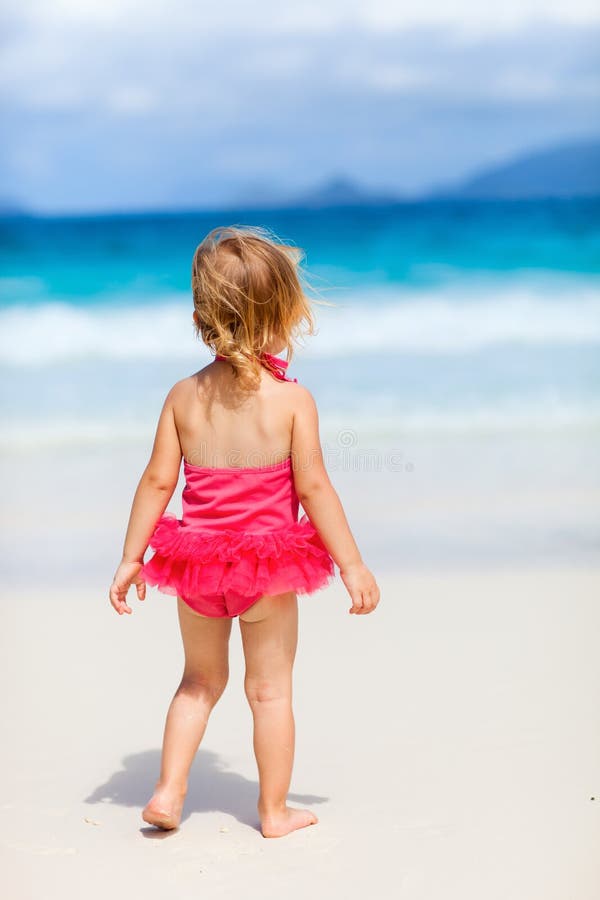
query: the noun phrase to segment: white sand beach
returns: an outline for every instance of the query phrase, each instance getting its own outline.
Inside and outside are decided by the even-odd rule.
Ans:
[[[6,894],[14,899],[61,898],[239,896],[300,898],[304,896],[446,898],[595,899],[599,885],[600,791],[598,763],[600,751],[599,571],[565,570],[550,574],[535,570],[402,575],[381,578],[382,600],[375,616],[351,618],[340,586],[303,601],[295,685],[297,748],[290,802],[314,808],[320,823],[279,840],[263,839],[256,815],[257,779],[251,745],[251,721],[242,690],[241,648],[237,623],[232,630],[230,683],[214,714],[195,762],[181,826],[176,832],[157,832],[139,817],[158,772],[163,717],[178,679],[182,658],[172,603],[152,592],[130,617],[117,617],[91,584],[74,591],[14,594],[3,603],[3,681],[7,732],[2,743],[2,867]]]
[[[594,516],[594,470],[583,468],[588,490],[574,478],[549,490],[566,448],[537,456],[548,477],[532,471],[528,491],[519,490],[518,465],[511,468],[504,495],[500,475],[463,478],[459,464],[465,453],[445,448],[444,465],[454,452],[453,479],[436,476],[429,456],[415,444],[411,448],[414,481],[396,481],[397,494],[390,494],[390,474],[331,472],[381,585],[381,603],[371,616],[353,617],[342,583],[300,601],[300,638],[295,672],[296,758],[289,802],[314,809],[320,823],[277,840],[261,837],[256,813],[257,777],[251,742],[251,717],[243,692],[242,652],[237,621],[232,628],[230,682],[213,715],[194,765],[180,829],[166,833],[145,825],[140,814],[157,778],[165,712],[180,677],[183,659],[173,599],[152,589],[129,617],[116,616],[106,595],[119,554],[133,489],[146,461],[139,447],[3,458],[5,588],[2,605],[4,737],[0,747],[3,774],[1,863],[6,894],[13,900],[125,897],[275,897],[405,898],[412,900],[595,900],[600,890],[600,653],[600,569],[590,556],[550,553],[540,536],[584,533]],[[510,541],[486,555],[485,536],[508,535],[511,520],[520,538],[518,512],[535,539],[520,558]],[[564,510],[564,530],[534,531],[540,508],[548,520]],[[435,557],[443,522],[456,539]],[[421,543],[423,552],[410,561],[410,550]],[[472,456],[486,463],[481,448]],[[473,541],[472,559],[463,551]],[[179,510],[177,493],[169,507]]]

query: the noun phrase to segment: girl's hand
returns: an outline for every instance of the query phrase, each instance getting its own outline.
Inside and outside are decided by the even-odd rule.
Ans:
[[[138,577],[143,564],[139,562],[131,562],[121,561],[113,579],[113,582],[110,588],[109,597],[111,604],[116,611],[121,615],[125,613],[131,614],[132,610],[127,604],[126,597],[131,584],[135,584],[139,601],[145,600],[146,588],[146,584],[141,577]]]
[[[359,562],[340,569],[340,576],[352,600],[352,606],[347,612],[357,614],[366,614],[372,612],[376,607],[380,598],[380,590],[373,575],[363,562]]]

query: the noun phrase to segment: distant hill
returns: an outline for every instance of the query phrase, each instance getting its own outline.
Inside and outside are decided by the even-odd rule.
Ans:
[[[28,213],[24,206],[18,201],[11,197],[0,195],[0,215],[5,215],[9,216],[16,215],[24,215]]]
[[[256,210],[341,208],[352,206],[373,207],[424,201],[450,200],[507,199],[589,197],[600,197],[600,136],[585,140],[571,141],[519,155],[500,165],[483,168],[458,182],[436,185],[420,193],[407,193],[385,188],[374,190],[341,173],[336,174],[305,191],[287,195],[267,182],[251,185],[227,203],[210,209],[251,209]],[[0,195],[0,215],[37,215],[34,210],[26,208],[12,197]]]
[[[479,199],[503,199],[600,196],[600,138],[567,143],[519,156],[504,164],[485,169],[452,186],[433,191],[427,196],[436,198],[451,197]]]
[[[524,199],[528,198],[600,196],[600,138],[569,142],[520,155],[503,164],[483,169],[457,183],[431,189],[418,196],[407,197],[391,190],[371,191],[346,176],[338,175],[316,186],[312,191],[278,200],[277,207],[297,207],[313,209],[354,205],[372,206],[433,199]]]
[[[375,192],[363,187],[356,182],[344,176],[338,175],[322,183],[310,191],[289,197],[282,201],[281,205],[287,207],[295,207],[315,209],[326,207],[334,207],[387,204],[399,201],[401,198],[391,192]]]

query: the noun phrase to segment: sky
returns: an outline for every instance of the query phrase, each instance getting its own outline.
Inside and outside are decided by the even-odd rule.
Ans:
[[[507,0],[500,6],[467,0],[405,4],[381,0],[322,0],[318,3],[224,0],[218,4],[189,0],[27,0],[1,12],[0,102],[4,143],[0,152],[0,198],[40,212],[85,212],[133,209],[210,208],[295,196],[335,177],[348,177],[369,189],[409,196],[459,180],[473,172],[545,146],[600,135],[600,4],[595,0]]]

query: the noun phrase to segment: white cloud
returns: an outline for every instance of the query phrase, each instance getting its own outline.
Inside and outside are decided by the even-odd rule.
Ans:
[[[148,88],[140,85],[125,84],[117,87],[108,94],[106,105],[109,110],[119,114],[131,115],[144,114],[150,112],[158,106],[158,99],[155,93]]]
[[[377,89],[396,92],[417,87],[421,88],[430,86],[435,83],[431,70],[424,67],[410,67],[406,65],[391,63],[375,63],[372,67],[362,73],[363,83]]]
[[[571,3],[566,0],[505,0],[501,3],[484,3],[477,0],[452,0],[448,3],[441,0],[422,0],[418,3],[408,3],[402,4],[388,0],[372,0],[368,3],[361,2],[353,5],[363,24],[382,28],[399,27],[412,27],[420,25],[451,25],[468,34],[498,33],[498,29],[515,29],[536,19],[542,19],[573,24],[600,21],[600,10],[596,0],[575,0]]]
[[[76,111],[90,104],[109,113],[142,115],[203,116],[208,130],[229,124],[234,117],[262,116],[289,87],[295,94],[303,83],[308,92],[321,83],[324,89],[375,91],[382,94],[439,93],[440,97],[491,97],[522,100],[573,94],[592,96],[598,81],[597,65],[591,71],[574,74],[581,45],[584,60],[590,58],[585,29],[540,25],[508,35],[501,33],[473,39],[458,32],[441,29],[374,33],[347,27],[332,36],[293,34],[274,39],[266,34],[252,39],[234,32],[212,40],[205,30],[197,35],[179,25],[170,34],[148,30],[148,22],[134,35],[120,28],[99,36],[93,28],[69,39],[56,21],[50,35],[22,33],[6,46],[0,65],[0,97],[9,109]]]
[[[245,2],[195,3],[190,0],[156,0],[146,5],[136,0],[52,0],[25,0],[24,5],[4,13],[4,47],[0,62],[0,101],[5,121],[5,163],[0,176],[26,197],[57,204],[65,193],[79,203],[128,199],[151,183],[159,198],[229,192],[261,182],[304,186],[338,170],[367,182],[410,189],[460,174],[493,152],[512,154],[517,148],[600,126],[593,109],[600,92],[596,2],[555,3],[508,0],[502,7],[471,2],[402,4],[372,0],[332,0],[294,5],[266,0],[258,9]],[[143,145],[144,162],[132,162]],[[34,143],[38,150],[35,158],[25,152]],[[543,20],[542,11],[562,24]]]
[[[5,17],[30,28],[74,30],[88,29],[107,30],[114,27],[143,34],[153,31],[167,36],[178,30],[195,30],[200,36],[233,31],[255,34],[326,32],[348,27],[359,27],[369,29],[411,28],[421,26],[451,26],[468,34],[497,33],[499,29],[514,29],[536,20],[581,24],[600,21],[600,8],[596,0],[505,0],[501,3],[483,3],[478,0],[422,0],[418,3],[400,3],[395,0],[316,0],[295,4],[272,0],[262,0],[258,5],[242,0],[222,0],[218,3],[193,0],[97,0],[26,0],[15,9],[5,13]]]
[[[574,84],[565,85],[563,81],[557,74],[548,72],[536,72],[529,69],[520,69],[516,68],[499,74],[486,88],[486,94],[490,97],[496,97],[522,104],[535,100],[551,100],[565,94],[566,96],[593,97],[600,98],[600,79],[598,75],[577,80]]]

